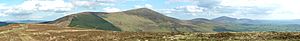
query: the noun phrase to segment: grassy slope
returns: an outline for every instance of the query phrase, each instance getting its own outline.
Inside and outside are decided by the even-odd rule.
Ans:
[[[107,30],[117,31],[121,31],[122,30],[118,28],[114,26],[114,25],[107,21],[98,16],[91,14],[83,14],[79,15],[78,14],[75,18],[74,16],[74,20],[73,18],[69,26],[72,27],[88,28],[92,29]]]
[[[106,14],[104,19],[105,19],[111,22],[115,25],[119,27],[124,31],[131,31],[135,32],[139,31],[150,32],[169,32],[172,31],[167,28],[163,27],[159,27],[158,24],[157,24],[154,22],[148,19],[141,17],[133,15],[128,15],[121,12],[117,12],[119,13]]]
[[[196,26],[190,25],[192,24],[187,24],[184,22],[178,19],[169,17],[168,16],[164,16],[164,15],[149,9],[145,8],[140,8],[142,9],[137,9],[126,11],[124,11],[125,14],[137,16],[145,18],[150,20],[154,22],[160,27],[168,28],[169,29],[173,32],[212,32],[212,30],[209,30],[203,27]]]
[[[210,29],[209,25],[201,24],[206,26],[189,24],[184,22],[181,20],[169,17],[149,9],[143,8],[141,9],[137,9],[121,12],[108,13],[94,12],[85,12],[78,14],[71,15],[68,17],[67,15],[65,18],[61,18],[60,20],[53,22],[56,23],[67,23],[66,25],[70,26],[71,27],[76,27],[92,29],[106,30],[121,31],[139,32],[141,31],[142,32],[213,32],[212,29]],[[69,22],[70,20],[70,24]],[[52,23],[51,21],[50,23]]]

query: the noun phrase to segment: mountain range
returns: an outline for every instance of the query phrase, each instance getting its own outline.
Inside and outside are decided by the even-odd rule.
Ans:
[[[120,12],[107,13],[105,12],[85,12],[71,15],[61,18],[58,19],[54,21],[49,22],[45,22],[45,23],[50,24],[58,24],[64,26],[73,27],[86,28],[103,30],[120,31],[140,32],[212,32],[211,28],[205,24],[205,26],[201,26],[189,24],[190,23],[174,18],[173,18],[166,16],[163,15],[150,9],[144,8],[139,8],[141,9],[136,9]]]
[[[11,23],[34,23],[47,22],[43,20],[6,20],[8,21],[4,21],[2,22]]]
[[[0,22],[0,26],[4,26],[10,24],[5,22]]]
[[[166,16],[162,14],[147,8],[138,8],[140,9],[135,9],[126,11],[118,12],[109,12],[111,13],[105,12],[83,12],[66,16],[53,21],[43,22],[45,21],[28,21],[14,22],[17,23],[32,23],[49,24],[53,24],[58,26],[67,27],[81,28],[88,29],[107,30],[108,31],[119,31],[138,32],[247,32],[256,31],[260,32],[265,31],[300,31],[300,29],[294,29],[300,27],[300,21],[282,21],[266,20],[262,20],[242,19],[233,18],[225,16],[224,16],[212,19],[198,18],[190,20],[182,20]]]

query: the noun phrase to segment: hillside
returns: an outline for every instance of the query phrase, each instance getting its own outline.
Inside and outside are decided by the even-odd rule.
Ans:
[[[68,27],[78,27],[83,28],[94,29],[107,30],[116,31],[120,31],[122,30],[118,28],[109,22],[105,20],[101,17],[94,14],[99,14],[97,13],[101,14],[101,12],[96,13],[90,12],[82,12],[84,13],[80,13],[67,16],[51,22],[49,22],[47,23],[55,24]]]
[[[208,28],[210,27],[204,27],[205,25],[202,27],[198,25],[195,25],[189,24],[183,21],[178,19],[165,16],[164,15],[154,11],[150,9],[144,8],[138,8],[140,9],[136,9],[120,12],[114,12],[110,13],[100,12],[86,12],[75,14],[70,15],[63,17],[51,22],[45,22],[47,23],[54,24],[71,27],[89,28],[93,28],[101,30],[119,31],[123,31],[140,32],[214,32]]]
[[[296,32],[220,32],[212,33],[194,32],[122,32],[108,31],[98,30],[86,29],[72,28],[66,27],[62,28],[62,27],[56,25],[40,24],[11,24],[11,25],[0,27],[0,40],[3,41],[299,41],[299,39],[300,33]]]

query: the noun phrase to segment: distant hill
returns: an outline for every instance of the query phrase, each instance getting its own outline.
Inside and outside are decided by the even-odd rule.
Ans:
[[[9,24],[9,23],[4,22],[0,22],[0,26],[5,26]]]
[[[225,16],[223,16],[216,18],[212,19],[212,21],[221,22],[234,22],[238,21],[238,19]]]
[[[300,27],[300,22],[298,22],[294,20],[258,20],[244,19],[230,18],[232,17],[221,16],[223,17],[219,17],[211,20],[215,22],[213,23],[217,23],[216,24],[212,24],[216,26],[215,28],[221,28],[219,27],[226,29],[226,30],[230,30],[240,32],[256,31],[258,32],[267,31],[287,31],[291,32],[300,31],[300,29],[294,29]]]
[[[8,20],[3,22],[12,23],[36,23],[45,22],[47,21],[41,20]]]
[[[249,19],[241,19],[233,18],[225,16],[221,16],[223,17],[220,17],[212,19],[212,21],[216,22],[225,23],[231,23],[229,24],[234,23],[259,23],[261,21]]]
[[[58,19],[54,21],[48,22],[44,22],[46,23],[55,24],[72,27],[87,28],[103,30],[119,31],[123,31],[140,32],[214,32],[208,28],[210,27],[203,27],[191,24],[188,24],[188,23],[178,19],[165,16],[165,15],[159,13],[147,8],[138,8],[140,9],[136,9],[120,12],[107,13],[105,12],[86,12],[70,15]]]

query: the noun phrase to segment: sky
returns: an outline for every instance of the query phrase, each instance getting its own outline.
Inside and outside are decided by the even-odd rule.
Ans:
[[[197,18],[205,18],[209,19],[216,18],[221,16],[225,16],[242,19],[243,18],[251,19],[264,20],[283,20],[300,19],[300,4],[300,0],[0,0],[0,21],[13,20],[46,20],[50,21],[67,15],[74,14],[81,12],[117,12],[140,8],[148,8],[156,11],[168,16],[184,20],[187,20]]]

